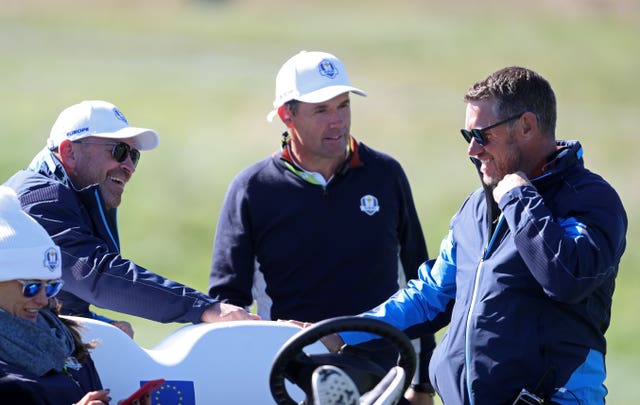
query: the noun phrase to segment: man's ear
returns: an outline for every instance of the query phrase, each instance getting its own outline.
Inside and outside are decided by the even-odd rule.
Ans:
[[[283,105],[278,108],[277,112],[282,122],[289,128],[293,125],[292,115],[289,109],[286,105]]]
[[[57,153],[59,158],[65,169],[71,169],[75,168],[76,164],[76,152],[74,148],[73,142],[69,140],[63,140],[58,147],[58,151]]]
[[[531,112],[525,112],[521,118],[521,126],[524,136],[528,139],[532,138],[533,135],[538,133],[538,126],[537,119],[535,114]]]

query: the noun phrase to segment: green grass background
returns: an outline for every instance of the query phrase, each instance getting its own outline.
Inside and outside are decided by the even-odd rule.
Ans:
[[[282,126],[264,121],[273,99],[275,76],[282,62],[301,49],[335,52],[346,64],[353,83],[370,93],[368,98],[352,97],[353,133],[359,140],[399,158],[409,177],[431,255],[436,253],[449,220],[467,194],[479,185],[458,129],[465,123],[462,96],[470,84],[505,65],[524,65],[539,72],[553,83],[558,100],[558,138],[582,140],[587,166],[606,177],[620,193],[629,215],[628,247],[621,264],[608,339],[609,404],[634,404],[639,398],[634,386],[640,378],[640,330],[637,304],[640,260],[638,224],[640,197],[636,156],[640,147],[638,128],[640,83],[640,4],[636,1],[491,1],[455,0],[446,1],[259,1],[118,1],[0,0],[0,180],[26,165],[44,143],[53,122],[62,108],[85,99],[106,99],[118,105],[133,125],[155,128],[162,135],[159,149],[144,154],[135,176],[128,186],[119,214],[122,254],[157,273],[206,291],[215,225],[226,187],[238,170],[276,150]],[[117,314],[135,325],[137,342],[149,348],[181,324],[164,325]]]

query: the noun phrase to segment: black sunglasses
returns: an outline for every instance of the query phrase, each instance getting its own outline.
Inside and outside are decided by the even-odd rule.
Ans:
[[[467,143],[470,143],[473,138],[475,138],[477,143],[481,145],[481,146],[485,146],[488,142],[484,135],[485,130],[486,131],[504,124],[516,119],[518,119],[527,112],[525,111],[502,120],[481,129],[473,129],[469,130],[465,129],[461,129],[461,133]]]
[[[113,145],[112,156],[117,162],[121,163],[125,161],[128,155],[131,159],[134,167],[138,164],[141,155],[140,151],[136,149],[132,149],[127,143],[123,142],[102,142],[84,141],[78,140],[73,143],[87,144],[108,145]]]
[[[27,298],[31,298],[37,295],[41,291],[44,286],[45,290],[45,294],[49,299],[59,293],[64,283],[62,279],[57,279],[47,282],[28,280],[15,280],[22,284],[23,288],[22,291],[22,295]]]

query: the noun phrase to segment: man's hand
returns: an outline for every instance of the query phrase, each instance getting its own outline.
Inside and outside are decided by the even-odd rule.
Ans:
[[[417,392],[410,388],[405,392],[405,398],[413,405],[433,405],[434,403],[433,394],[426,393],[422,392]]]
[[[109,395],[110,389],[103,389],[105,390],[93,391],[89,392],[74,405],[96,405],[109,403],[112,399]]]
[[[345,343],[342,339],[337,333],[335,333],[322,337],[320,340],[329,351],[334,353],[339,351],[343,347]],[[294,320],[278,320],[278,322],[283,322],[292,324],[304,329],[309,327],[313,325],[313,323],[305,322]]]
[[[505,175],[502,180],[500,180],[493,191],[494,202],[499,203],[504,194],[510,190],[516,187],[527,185],[531,184],[526,174],[519,170],[518,172]]]
[[[207,323],[246,320],[260,320],[261,318],[259,315],[248,312],[242,308],[234,305],[217,302],[207,308],[203,313],[201,317],[201,321]]]
[[[134,337],[134,332],[132,327],[130,323],[125,321],[115,321],[111,323],[111,324],[121,330],[125,333],[131,338],[133,339]]]

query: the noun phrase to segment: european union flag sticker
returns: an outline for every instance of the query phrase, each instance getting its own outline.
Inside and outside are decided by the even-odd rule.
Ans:
[[[195,390],[193,381],[167,380],[164,385],[163,385],[151,394],[151,405],[195,405]],[[140,384],[143,385],[147,381],[141,381]]]

